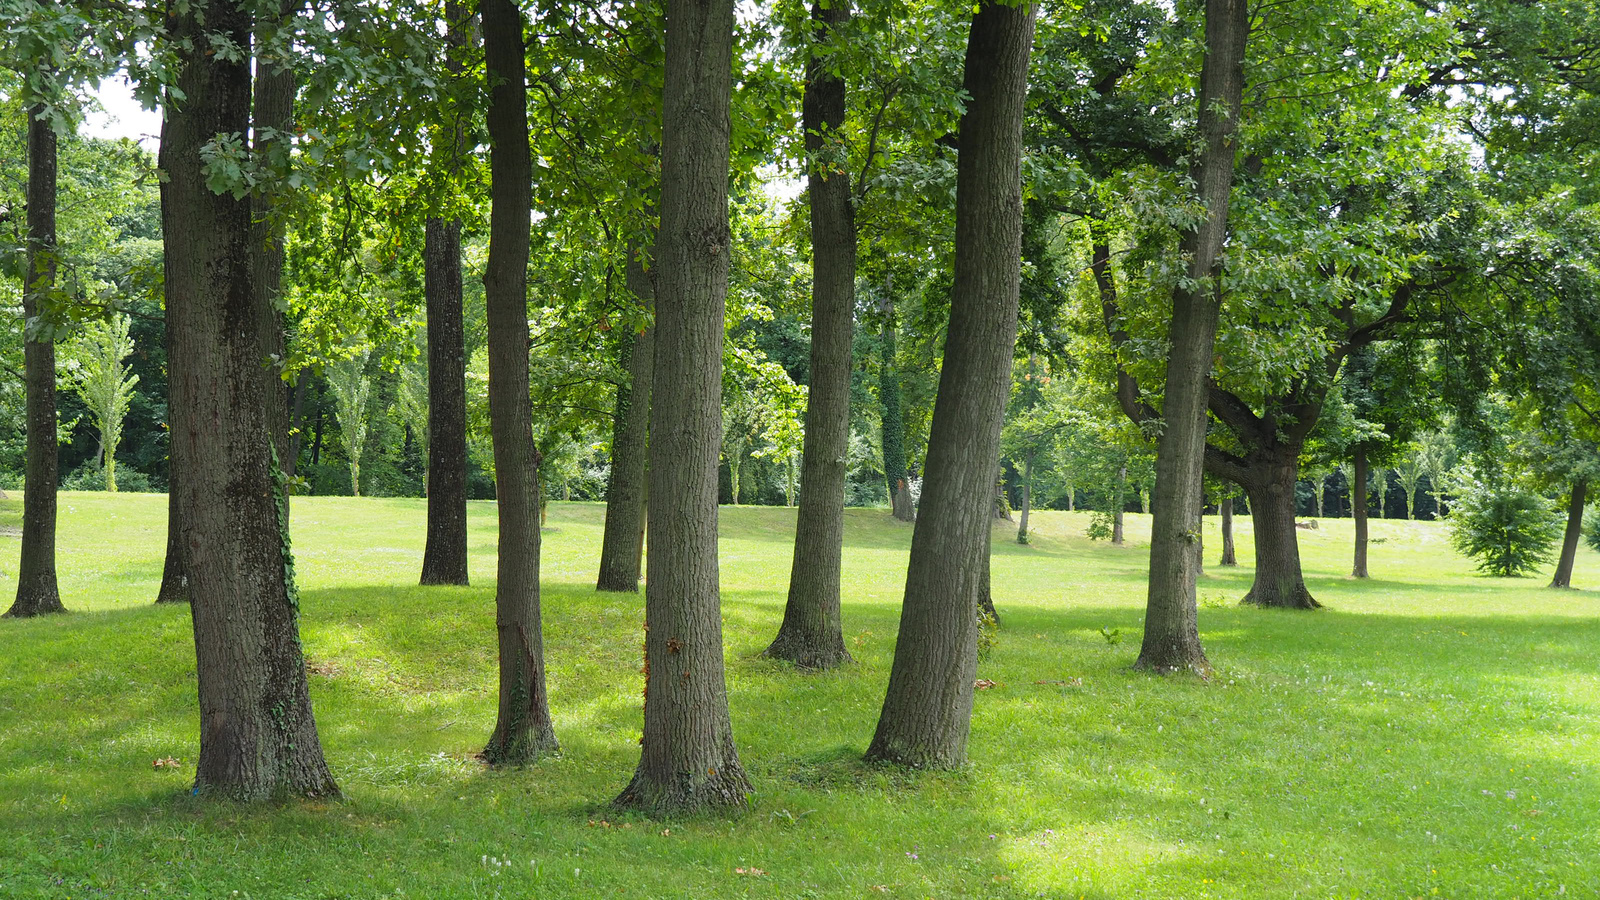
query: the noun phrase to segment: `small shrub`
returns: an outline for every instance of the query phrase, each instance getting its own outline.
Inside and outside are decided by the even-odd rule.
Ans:
[[[1561,527],[1553,507],[1538,495],[1513,485],[1489,484],[1471,478],[1451,513],[1452,543],[1459,552],[1478,561],[1478,570],[1487,575],[1514,576],[1527,573],[1550,561],[1552,548],[1560,537]]]
[[[1096,510],[1092,513],[1089,525],[1085,535],[1091,540],[1110,540],[1114,534],[1114,515],[1109,511]]]
[[[67,491],[105,491],[105,472],[91,459],[64,477],[59,488]],[[144,473],[126,466],[118,466],[117,485],[119,492],[158,492],[150,477]]]

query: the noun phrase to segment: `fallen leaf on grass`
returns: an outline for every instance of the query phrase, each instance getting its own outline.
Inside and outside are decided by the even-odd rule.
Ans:
[[[754,868],[736,867],[734,871],[737,875],[754,876],[763,876],[768,874],[764,869]]]
[[[985,690],[990,689],[996,686],[996,682],[986,679],[979,679],[975,681],[974,687],[978,690]]]
[[[153,761],[153,768],[157,769],[166,768],[176,768],[180,766],[180,762],[169,755],[168,757],[162,758],[158,758]]]

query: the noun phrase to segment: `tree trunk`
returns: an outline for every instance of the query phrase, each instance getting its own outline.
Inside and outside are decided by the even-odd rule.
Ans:
[[[1325,476],[1318,476],[1314,481],[1315,507],[1318,519],[1324,518],[1324,500],[1325,484],[1326,480]]]
[[[176,461],[176,454],[169,451],[168,480],[168,509],[167,540],[162,580],[155,603],[190,603],[189,582],[184,568],[183,553],[183,525],[179,505],[181,489],[180,473]],[[167,340],[170,361],[172,343],[170,331]]]
[[[1367,456],[1364,448],[1358,448],[1354,454],[1354,477],[1350,489],[1352,512],[1354,519],[1354,560],[1352,575],[1357,578],[1367,578],[1368,520],[1369,507],[1368,488],[1369,475]]]
[[[948,335],[930,436],[922,508],[915,527],[894,662],[880,719],[867,758],[916,767],[958,767],[965,762],[973,699],[977,644],[977,611],[982,589],[1001,426],[1008,393],[1017,328],[1021,246],[1021,127],[1034,23],[1034,8],[1027,2],[1013,7],[984,1],[973,15],[965,66],[964,89],[970,99],[960,125],[957,182],[955,260]]]
[[[985,532],[981,563],[980,585],[977,612],[979,621],[987,621],[998,627],[1000,620],[994,603],[992,589],[992,522]]]
[[[1576,553],[1582,536],[1584,511],[1586,500],[1587,478],[1578,478],[1573,483],[1569,504],[1569,513],[1558,564],[1550,588],[1570,588]]]
[[[1222,555],[1220,561],[1221,566],[1238,566],[1233,530],[1233,496],[1227,496],[1220,502],[1221,512]]]
[[[1028,527],[1031,508],[1031,490],[1035,453],[1035,448],[1030,447],[1025,456],[1021,508],[1019,516],[1019,526],[1016,539],[1018,544],[1029,544]]]
[[[1199,526],[1210,373],[1221,298],[1219,255],[1225,238],[1236,148],[1233,138],[1241,108],[1244,52],[1250,24],[1246,0],[1206,0],[1206,54],[1201,74],[1197,111],[1203,146],[1191,173],[1207,215],[1181,242],[1181,256],[1187,260],[1187,276],[1174,288],[1163,411],[1164,428],[1158,446],[1154,492],[1149,583],[1143,642],[1135,667],[1163,673],[1186,670],[1204,674],[1210,671],[1197,631],[1196,585],[1201,566],[1194,537]]]
[[[892,296],[886,300],[887,309],[882,332],[879,387],[881,414],[881,434],[885,474],[893,517],[911,523],[916,517],[907,482],[908,468],[904,450],[905,426],[901,401],[897,362],[895,317]]]
[[[1294,503],[1297,472],[1298,448],[1285,448],[1279,459],[1261,464],[1259,480],[1243,485],[1250,499],[1256,554],[1256,572],[1252,587],[1241,603],[1263,607],[1311,609],[1320,607],[1305,585],[1299,555]]]
[[[663,111],[667,127],[662,144],[660,229],[657,240],[656,363],[650,421],[650,478],[654,498],[649,505],[650,552],[647,561],[645,654],[646,686],[640,762],[630,783],[616,800],[617,805],[667,813],[746,805],[751,788],[735,749],[725,683],[717,553],[718,489],[725,303],[731,246],[727,196],[734,13],[732,0],[668,0]]]
[[[641,571],[648,486],[648,437],[654,363],[654,328],[653,324],[632,338],[625,350],[624,366],[629,381],[618,389],[613,427],[612,462],[606,497],[606,512],[597,590],[638,592]],[[626,278],[629,289],[645,310],[654,308],[654,289],[638,249],[632,250],[626,265]]]
[[[1125,533],[1124,529],[1126,498],[1125,492],[1127,467],[1124,463],[1118,470],[1115,492],[1113,492],[1112,513],[1113,522],[1111,543],[1116,546],[1122,546],[1125,541]]]
[[[491,432],[495,463],[499,537],[497,557],[496,615],[499,655],[499,696],[497,725],[482,755],[490,765],[520,765],[558,748],[548,708],[540,603],[540,454],[533,441],[529,375],[530,342],[527,307],[527,269],[530,251],[531,169],[526,94],[526,69],[522,14],[513,0],[485,0],[479,5],[483,23],[486,72],[491,87],[487,119],[491,149],[491,207],[489,256],[485,272]]]
[[[331,796],[339,793],[323,757],[308,695],[283,489],[272,461],[267,382],[262,373],[270,342],[251,281],[251,203],[208,188],[199,151],[217,133],[244,133],[249,126],[251,80],[248,60],[201,52],[207,35],[219,34],[237,46],[248,46],[252,21],[239,0],[220,0],[205,7],[203,25],[195,9],[172,19],[174,45],[192,47],[180,55],[177,85],[186,101],[167,107],[159,163],[168,180],[161,185],[171,397],[170,418],[185,571],[190,575],[201,723],[195,792],[248,801],[286,796]]]
[[[840,589],[850,410],[851,356],[855,299],[856,235],[848,173],[833,170],[835,164],[820,159],[845,120],[846,84],[831,70],[826,48],[833,31],[850,19],[849,0],[815,1],[812,10],[812,47],[803,102],[803,128],[808,159],[813,259],[813,296],[811,372],[804,432],[801,482],[807,487],[800,501],[787,602],[779,632],[764,654],[809,669],[827,669],[851,660],[842,636]]]
[[[265,362],[259,371],[265,382],[267,424],[274,451],[273,462],[275,477],[283,478],[284,461],[289,456],[290,400],[287,383],[282,376],[287,350],[286,324],[281,303],[282,272],[285,256],[283,217],[272,189],[251,196],[250,276],[263,341]],[[294,105],[297,87],[293,71],[281,60],[268,59],[262,51],[266,45],[265,36],[287,26],[299,0],[280,0],[278,22],[259,22],[256,38],[256,73],[253,86],[252,120],[253,152],[258,158],[288,157],[287,141],[294,128]]]
[[[427,312],[429,427],[426,543],[420,581],[423,585],[469,585],[466,509],[467,477],[465,350],[460,220],[429,217],[425,223],[424,277]]]
[[[22,538],[15,600],[6,615],[13,618],[65,611],[59,592],[55,565],[58,473],[55,351],[53,339],[33,340],[26,335],[26,322],[42,314],[43,298],[55,287],[56,272],[57,137],[42,105],[28,110],[27,271],[32,278],[24,293],[24,349],[26,425],[26,463]]]

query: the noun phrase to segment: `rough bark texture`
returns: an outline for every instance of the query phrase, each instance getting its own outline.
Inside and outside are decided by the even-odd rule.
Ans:
[[[1184,670],[1205,674],[1210,670],[1197,631],[1196,583],[1202,567],[1196,538],[1200,521],[1207,415],[1208,384],[1221,301],[1219,256],[1226,233],[1236,145],[1233,140],[1241,108],[1244,52],[1249,26],[1246,0],[1206,0],[1206,54],[1201,75],[1198,116],[1202,148],[1191,174],[1207,214],[1195,230],[1185,235],[1181,244],[1188,274],[1174,290],[1163,411],[1165,426],[1157,447],[1149,584],[1143,641],[1135,667],[1163,673]]]
[[[460,220],[431,217],[425,223],[424,278],[427,313],[429,420],[426,545],[420,579],[422,585],[465,585],[469,584],[466,511],[467,479],[465,356]]]
[[[273,191],[251,196],[250,276],[263,342],[263,362],[260,373],[265,380],[266,414],[278,472],[286,471],[290,447],[290,396],[288,383],[282,377],[284,360],[287,355],[287,331],[281,300],[282,271],[285,259],[284,226]],[[288,151],[277,146],[293,131],[296,82],[292,69],[262,55],[263,37],[289,20],[298,4],[298,0],[280,0],[278,23],[261,22],[257,43],[256,72],[253,85],[252,123],[253,151],[259,158]]]
[[[655,354],[655,330],[653,324],[631,339],[624,362],[629,382],[618,389],[613,428],[611,475],[607,486],[605,523],[597,590],[637,592],[641,573],[648,494],[648,463],[649,427]],[[643,307],[653,309],[655,288],[638,251],[631,252],[625,271],[628,288]]]
[[[1305,609],[1317,609],[1320,605],[1311,595],[1304,582],[1298,549],[1298,533],[1295,526],[1295,493],[1298,451],[1297,447],[1283,451],[1275,462],[1261,462],[1255,469],[1257,476],[1243,485],[1250,502],[1256,552],[1256,568],[1254,584],[1241,603],[1265,607]]]
[[[1367,558],[1368,544],[1368,515],[1369,499],[1368,494],[1369,468],[1367,456],[1364,448],[1359,448],[1355,451],[1353,463],[1354,477],[1350,490],[1350,497],[1354,522],[1354,557],[1352,575],[1357,578],[1368,578]]]
[[[487,120],[491,146],[491,194],[490,249],[485,274],[491,432],[495,462],[498,527],[496,610],[499,656],[499,701],[496,727],[482,755],[492,765],[519,765],[558,748],[548,709],[540,603],[540,524],[539,453],[533,441],[529,373],[530,340],[527,309],[527,267],[530,253],[531,159],[526,102],[526,70],[522,14],[512,0],[484,0],[479,7],[483,19],[486,68],[491,88]]]
[[[251,82],[248,61],[201,53],[203,33],[219,33],[246,47],[252,23],[239,0],[219,0],[206,7],[203,27],[193,11],[171,19],[175,41],[190,40],[195,48],[182,55],[177,83],[187,99],[168,106],[159,161],[168,179],[161,185],[168,331],[172,348],[170,359],[172,454],[181,476],[177,485],[185,569],[190,576],[201,724],[195,791],[248,801],[288,796],[330,796],[339,793],[322,755],[307,689],[283,491],[273,464],[264,366],[271,336],[265,332],[251,281],[251,214],[249,202],[210,191],[201,168],[200,147],[217,133],[244,133],[249,123]]]
[[[959,130],[955,257],[950,324],[930,435],[923,503],[915,526],[893,669],[868,759],[919,767],[954,767],[964,764],[972,710],[977,643],[977,607],[982,586],[1001,428],[1016,338],[1021,258],[1021,125],[1034,23],[1033,5],[1006,6],[985,2],[973,14],[963,85],[970,99]]]
[[[650,552],[647,559],[644,722],[640,761],[630,784],[615,801],[618,805],[665,813],[745,805],[751,788],[735,748],[725,686],[717,552],[718,461],[721,441],[721,369],[730,244],[727,186],[730,143],[730,97],[734,16],[732,0],[668,0],[663,114],[662,175],[661,217],[657,243],[656,364],[650,423]]]
[[[1233,511],[1234,501],[1232,496],[1228,496],[1220,502],[1221,522],[1222,550],[1220,565],[1225,566],[1238,566],[1233,529]]]
[[[842,636],[840,589],[850,405],[851,356],[857,240],[848,174],[817,158],[823,156],[844,123],[846,86],[842,78],[830,72],[830,58],[814,49],[808,64],[802,119],[810,170],[808,178],[813,256],[811,376],[805,421],[800,498],[788,596],[782,625],[764,654],[809,669],[827,669],[851,660]],[[832,31],[850,19],[849,0],[815,1],[811,17],[813,48],[825,46]]]
[[[915,518],[915,509],[908,487],[908,468],[904,449],[905,429],[897,364],[896,327],[892,297],[885,300],[885,319],[882,329],[879,380],[879,394],[881,411],[881,434],[886,482],[893,516],[901,521],[912,522]]]
[[[1582,537],[1584,510],[1587,498],[1588,479],[1579,478],[1574,481],[1571,491],[1568,517],[1558,564],[1550,588],[1570,588],[1577,549]]]
[[[155,603],[190,603],[189,583],[183,560],[183,527],[179,504],[181,489],[181,476],[176,467],[176,455],[169,452],[168,469],[168,505],[167,540],[162,579]],[[171,340],[169,333],[168,342],[170,351]]]
[[[59,592],[55,559],[58,471],[55,352],[52,340],[24,340],[26,427],[26,464],[22,536],[16,596],[6,616],[24,617],[65,611]],[[54,288],[56,270],[57,137],[41,105],[28,110],[27,267],[30,283],[24,293],[24,317],[29,320],[41,314],[42,297]]]

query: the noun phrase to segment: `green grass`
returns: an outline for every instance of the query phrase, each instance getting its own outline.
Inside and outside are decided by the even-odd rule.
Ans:
[[[545,537],[545,614],[552,708],[564,752],[521,771],[489,772],[472,759],[494,724],[493,505],[471,506],[474,588],[417,588],[425,507],[417,500],[296,499],[294,525],[316,715],[346,802],[253,808],[190,799],[198,723],[188,611],[152,606],[164,542],[164,497],[63,494],[59,562],[71,616],[0,623],[0,897],[509,898],[614,897],[1515,898],[1600,896],[1600,592],[1548,592],[1542,579],[1477,578],[1433,523],[1373,522],[1372,581],[1349,580],[1349,521],[1301,534],[1311,588],[1328,609],[1310,614],[1236,608],[1249,583],[1248,522],[1241,524],[1242,569],[1207,571],[1199,624],[1218,677],[1210,682],[1133,674],[1144,594],[1147,520],[1130,515],[1128,548],[1085,541],[1086,514],[1038,513],[1028,548],[997,527],[994,592],[1006,624],[979,674],[997,684],[978,694],[967,770],[917,775],[861,765],[888,675],[911,529],[874,510],[850,510],[845,565],[845,635],[858,664],[839,672],[807,676],[755,658],[781,619],[793,511],[724,508],[721,522],[729,687],[736,738],[757,790],[747,816],[658,822],[612,812],[606,805],[632,774],[640,729],[640,598],[592,592],[603,508],[554,503]],[[0,535],[0,591],[10,598],[18,539]],[[1583,549],[1574,583],[1600,588],[1600,555]],[[17,525],[18,500],[0,501],[0,525]],[[1212,520],[1206,555],[1219,552]]]

